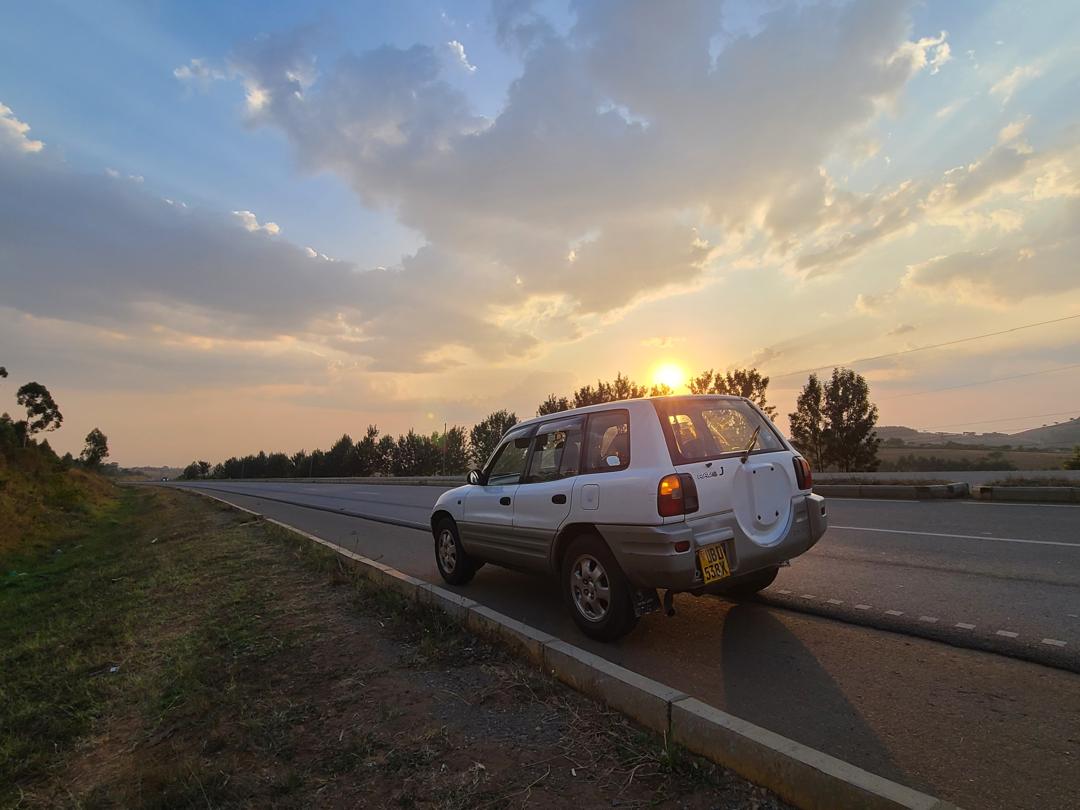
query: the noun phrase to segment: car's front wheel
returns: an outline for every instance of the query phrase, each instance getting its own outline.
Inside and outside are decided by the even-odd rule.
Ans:
[[[442,577],[448,584],[461,586],[467,584],[475,574],[480,565],[465,552],[461,544],[457,527],[453,520],[444,517],[436,524],[434,532],[436,564]]]
[[[747,574],[733,578],[731,582],[719,591],[719,595],[731,599],[743,599],[750,598],[771,585],[776,578],[779,570],[777,565]]]
[[[570,544],[563,558],[561,582],[564,599],[577,625],[589,637],[604,641],[613,641],[625,635],[635,627],[638,619],[633,608],[632,589],[607,546],[598,536],[587,534],[575,538]]]

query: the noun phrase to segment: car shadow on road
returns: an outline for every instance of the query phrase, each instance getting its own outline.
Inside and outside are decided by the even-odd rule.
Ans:
[[[724,620],[719,664],[723,679],[725,710],[739,717],[842,759],[883,777],[922,789],[928,787],[912,784],[912,776],[903,772],[894,762],[886,746],[811,651],[764,605],[748,602],[735,604],[727,610]]]

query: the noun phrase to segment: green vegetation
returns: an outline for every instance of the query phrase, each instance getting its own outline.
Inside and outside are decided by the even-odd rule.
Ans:
[[[93,468],[99,467],[102,461],[109,456],[109,451],[107,441],[107,437],[97,428],[93,428],[86,437],[84,449],[80,455],[80,461],[88,467]]]
[[[1080,470],[1080,446],[1076,446],[1074,449],[1073,456],[1065,461],[1063,464],[1063,469],[1070,470]]]
[[[797,399],[796,411],[789,415],[792,441],[808,458],[814,467],[821,470],[834,469],[844,472],[874,471],[879,467],[878,452],[879,442],[874,428],[877,422],[877,407],[870,401],[869,386],[863,376],[849,369],[834,368],[830,379],[822,386],[816,375],[812,373]]]
[[[6,558],[10,574],[0,588],[0,807],[284,807],[388,805],[456,808],[515,806],[527,797],[538,805],[555,803],[571,793],[582,806],[648,806],[676,794],[690,806],[780,806],[773,797],[724,771],[683,752],[516,661],[500,648],[469,635],[445,614],[371,585],[335,553],[282,529],[180,491],[135,488],[121,490],[79,530],[57,546]]]
[[[879,468],[882,471],[914,472],[925,471],[1009,471],[1017,469],[1006,457],[1004,451],[992,451],[983,455],[971,456],[964,458],[947,458],[936,454],[928,455],[904,454],[892,460],[882,461]]]
[[[756,404],[771,418],[775,418],[776,408],[767,403],[766,393],[770,377],[763,376],[755,369],[735,369],[724,374],[710,369],[691,379],[688,385],[692,394],[712,394],[742,396]]]

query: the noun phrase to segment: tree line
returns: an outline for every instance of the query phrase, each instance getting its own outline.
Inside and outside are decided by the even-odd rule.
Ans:
[[[500,438],[519,421],[515,413],[504,409],[493,412],[468,430],[458,425],[428,434],[411,430],[397,437],[381,433],[376,425],[369,425],[359,441],[344,433],[328,450],[300,450],[294,453],[262,451],[212,464],[204,459],[191,462],[183,471],[181,479],[226,479],[249,478],[407,476],[458,475],[485,462],[497,446]],[[791,440],[818,470],[830,467],[844,471],[865,471],[877,469],[876,407],[871,403],[866,379],[850,369],[836,369],[824,386],[815,374],[811,374],[797,401],[796,409],[791,415]],[[537,405],[538,417],[570,409],[626,399],[673,394],[668,385],[641,385],[619,372],[613,381],[598,380],[567,395],[550,394]],[[746,397],[773,418],[777,409],[766,401],[769,378],[753,368],[720,372],[709,368],[687,382],[691,394],[720,394]]]
[[[77,464],[91,468],[98,468],[109,455],[108,440],[104,433],[95,427],[86,435],[84,447],[77,459],[67,452],[62,458],[57,456],[45,438],[38,442],[34,437],[38,434],[54,431],[62,426],[64,417],[58,405],[46,386],[35,380],[21,385],[16,392],[16,402],[26,410],[26,419],[17,420],[6,412],[0,415],[0,450],[7,456],[13,456],[16,449],[28,450],[34,448],[53,458],[67,468]],[[0,379],[6,379],[9,375],[7,368],[0,365]]]

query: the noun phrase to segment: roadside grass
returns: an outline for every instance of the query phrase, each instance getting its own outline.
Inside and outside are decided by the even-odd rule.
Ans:
[[[94,808],[379,806],[448,808],[550,806],[780,807],[772,795],[673,746],[512,658],[503,648],[472,636],[442,612],[373,586],[337,554],[287,531],[186,493],[127,488],[80,533],[55,549],[23,560],[19,576],[3,580],[0,602],[0,806]]]

